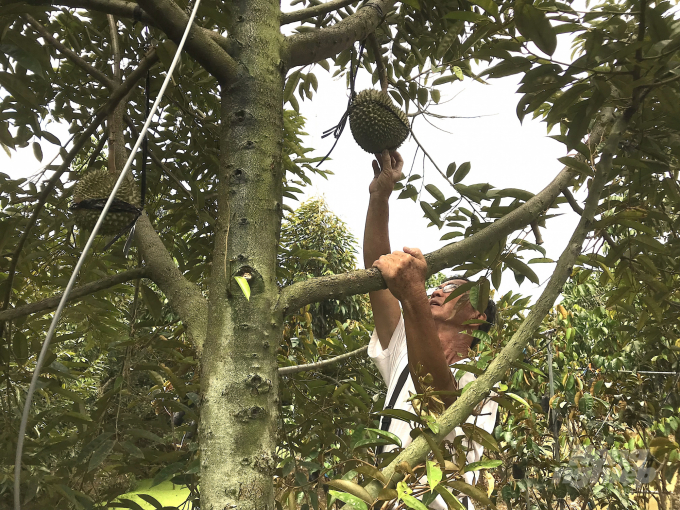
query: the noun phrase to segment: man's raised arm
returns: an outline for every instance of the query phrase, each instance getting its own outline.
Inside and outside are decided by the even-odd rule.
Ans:
[[[389,237],[389,198],[397,181],[402,177],[403,160],[399,152],[386,150],[381,154],[376,154],[376,158],[373,162],[374,178],[369,186],[370,198],[364,234],[363,251],[365,268],[370,268],[379,257],[391,253]],[[401,312],[398,300],[393,296],[389,290],[386,289],[369,293],[377,333],[383,350],[388,347],[393,333],[399,321]]]

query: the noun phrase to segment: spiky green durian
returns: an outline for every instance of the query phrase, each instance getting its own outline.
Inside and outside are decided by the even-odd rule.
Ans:
[[[87,173],[77,182],[74,188],[72,209],[76,225],[81,229],[92,230],[98,220],[101,210],[114,186],[118,176],[110,174],[107,169],[97,169]],[[100,235],[115,235],[132,222],[138,216],[139,197],[134,181],[128,177],[123,182],[116,195],[116,199],[108,213],[98,233]]]
[[[361,148],[372,154],[379,153],[386,149],[393,150],[399,147],[405,140],[409,133],[408,121],[405,113],[394,105],[388,94],[378,90],[368,89],[359,93],[353,101],[350,107],[349,120],[352,133],[355,140]]]

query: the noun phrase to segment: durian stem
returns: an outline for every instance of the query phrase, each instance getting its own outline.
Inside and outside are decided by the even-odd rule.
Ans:
[[[388,86],[387,72],[382,56],[382,49],[376,38],[375,32],[373,32],[368,35],[368,41],[375,58],[376,67],[380,78],[381,89],[383,92],[387,92]]]

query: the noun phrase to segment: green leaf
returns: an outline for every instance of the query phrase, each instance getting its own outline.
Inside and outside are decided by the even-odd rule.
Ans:
[[[450,510],[466,510],[466,508],[446,487],[440,484],[434,490],[441,495]]]
[[[159,501],[149,494],[135,493],[135,497],[136,496],[148,503],[152,505],[156,510],[160,510],[163,508],[163,504],[159,502]]]
[[[410,495],[406,494],[401,494],[400,498],[408,507],[414,510],[428,510],[428,507],[424,505],[421,501]]]
[[[553,54],[557,45],[557,34],[544,12],[523,0],[516,0],[515,5],[515,25],[521,35],[534,42],[540,50],[549,55]]]
[[[403,410],[393,409],[386,409],[375,414],[382,416],[387,416],[391,417],[396,418],[402,421],[420,423],[420,418],[416,415],[407,411]]]
[[[352,494],[349,494],[345,492],[341,492],[333,490],[329,490],[329,494],[330,494],[337,499],[349,505],[357,510],[368,510],[368,505],[360,498]],[[333,486],[332,482],[327,482],[327,484]]]
[[[175,474],[182,470],[184,466],[184,462],[176,462],[161,469],[154,477],[152,483],[150,487],[154,487],[158,485],[171,478]]]
[[[592,411],[594,402],[593,396],[589,393],[584,393],[581,397],[578,404],[579,410],[583,413],[587,413]]]
[[[158,297],[152,289],[145,285],[140,286],[141,293],[147,308],[156,321],[161,320],[162,316],[162,303]]]
[[[474,441],[483,446],[488,450],[493,451],[500,451],[499,445],[493,436],[488,432],[472,423],[465,423],[461,425],[461,427],[465,433],[471,437]]]
[[[144,454],[143,454],[142,450],[129,441],[122,441],[124,442],[120,443],[123,448],[133,457],[140,458],[144,458]]]
[[[457,166],[455,162],[452,163],[447,166],[446,174],[447,178],[450,178],[452,174],[453,175],[456,170]]]
[[[331,480],[327,482],[327,484],[338,489],[342,490],[342,491],[358,498],[364,502],[370,504],[372,504],[373,501],[370,495],[366,489],[360,485],[348,480],[341,480]]]
[[[373,432],[380,436],[390,440],[395,444],[400,447],[402,446],[401,439],[396,435],[388,431],[372,428],[367,428],[364,430]]]
[[[464,469],[464,472],[468,472],[477,471],[483,469],[493,469],[502,465],[504,461],[496,459],[492,460],[493,459],[484,460],[467,464]]]
[[[130,429],[124,432],[126,435],[130,435],[136,437],[147,439],[161,444],[164,442],[160,437],[153,433],[149,431],[141,429]]]
[[[456,184],[460,183],[468,174],[470,172],[471,166],[470,162],[466,162],[462,164],[455,172],[453,179],[453,183]]]
[[[16,100],[32,108],[37,108],[40,106],[37,98],[31,90],[16,77],[8,73],[0,72],[0,85],[8,91],[14,98]]]
[[[34,154],[34,155],[39,162],[42,162],[43,157],[43,153],[40,145],[37,141],[32,143],[32,147]]]
[[[421,8],[419,3],[418,0],[405,0],[405,3],[410,6],[414,8],[416,10],[420,10]]]
[[[442,471],[438,465],[434,461],[428,460],[426,464],[426,470],[428,483],[431,491],[434,491],[435,487],[441,482],[443,475]]]
[[[590,166],[584,163],[573,157],[566,156],[557,159],[566,166],[575,170],[582,175],[589,176],[593,176],[593,171]]]
[[[443,223],[439,216],[435,211],[430,204],[422,201],[420,203],[421,207],[428,219],[429,219],[441,229]]]
[[[442,192],[433,184],[426,184],[425,188],[437,201],[444,202],[446,199]]]
[[[234,276],[234,278],[238,284],[247,300],[249,301],[251,293],[250,287],[247,279],[241,276]]]
[[[284,103],[290,100],[297,86],[300,79],[301,72],[299,70],[292,73],[286,81],[284,89],[284,96],[283,94]]]
[[[88,472],[98,467],[106,459],[113,448],[116,442],[115,440],[106,440],[99,445],[95,450],[90,458],[88,466]]]
[[[495,510],[496,507],[486,494],[480,490],[464,482],[460,481],[452,481],[447,484],[454,489],[465,494],[471,498],[483,504],[491,507]]]
[[[521,274],[525,276],[533,283],[538,285],[540,282],[538,277],[534,271],[526,264],[524,262],[513,256],[507,256],[504,260],[505,264],[516,272]]]
[[[23,48],[14,44],[0,44],[0,52],[2,52],[13,58],[17,63],[26,69],[43,78],[45,78],[44,71],[40,62],[37,58],[34,57]]]
[[[531,407],[527,401],[521,397],[513,393],[505,393],[505,395],[506,395],[514,400],[515,400],[523,405],[528,409],[531,409]]]

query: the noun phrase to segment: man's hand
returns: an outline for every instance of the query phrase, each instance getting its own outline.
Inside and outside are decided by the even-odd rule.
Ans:
[[[383,255],[373,263],[373,267],[378,268],[386,282],[389,289],[394,297],[403,302],[420,294],[425,295],[425,283],[427,275],[427,263],[421,251],[417,248],[412,248],[404,247],[404,252],[396,251],[387,255]]]
[[[369,186],[369,191],[371,195],[385,197],[389,197],[393,190],[395,183],[403,177],[402,170],[404,162],[400,154],[396,151],[383,150],[382,154],[375,154],[376,159],[372,163],[374,174],[374,178]]]

